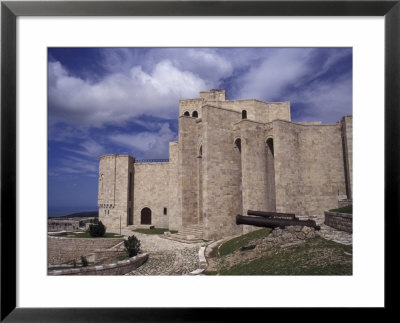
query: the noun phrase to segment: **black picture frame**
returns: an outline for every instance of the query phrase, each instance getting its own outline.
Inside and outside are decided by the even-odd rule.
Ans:
[[[157,308],[99,308],[16,308],[16,165],[17,161],[16,152],[16,22],[17,16],[384,16],[385,20],[385,186],[385,310],[395,309],[396,305],[395,297],[390,291],[398,286],[399,280],[395,262],[399,252],[393,238],[399,236],[399,184],[400,176],[399,171],[400,71],[400,0],[359,1],[265,1],[99,1],[66,2],[52,1],[2,1],[1,6],[1,321],[8,322],[128,322],[169,322],[236,321],[245,315],[252,321],[259,315],[265,315],[265,309],[235,309],[219,308],[215,309]]]

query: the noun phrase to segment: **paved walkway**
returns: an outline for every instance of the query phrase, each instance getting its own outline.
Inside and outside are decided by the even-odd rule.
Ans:
[[[328,240],[330,240],[343,244],[348,245],[352,244],[352,234],[343,231],[337,230],[324,224],[323,225],[324,219],[324,215],[319,215],[321,216],[316,216],[313,218],[316,222],[322,228],[318,231],[315,233]]]
[[[143,234],[127,229],[122,229],[121,234],[128,236],[134,235],[141,241],[141,250],[149,254],[149,258],[148,261],[136,270],[125,275],[186,275],[199,268],[199,258],[198,253],[202,243],[191,244],[187,244],[161,238],[157,235],[151,235]],[[120,233],[117,229],[116,233]]]
[[[328,240],[332,240],[332,241],[347,245],[351,245],[352,243],[352,235],[353,234],[342,231],[337,230],[324,224],[320,224],[321,229],[318,231],[316,231],[316,234]]]

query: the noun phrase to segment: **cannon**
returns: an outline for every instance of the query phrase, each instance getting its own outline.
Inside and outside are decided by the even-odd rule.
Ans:
[[[270,218],[274,218],[293,219],[293,220],[297,219],[294,213],[286,213],[270,212],[258,211],[248,210],[247,213],[247,215],[251,215],[256,216]]]
[[[236,225],[242,224],[251,225],[259,227],[263,227],[274,228],[278,227],[283,229],[287,226],[305,226],[312,227],[316,230],[320,230],[320,226],[316,225],[315,221],[311,220],[305,220],[305,221],[297,219],[290,220],[286,219],[268,218],[260,218],[247,216],[243,216],[239,214],[236,217]]]

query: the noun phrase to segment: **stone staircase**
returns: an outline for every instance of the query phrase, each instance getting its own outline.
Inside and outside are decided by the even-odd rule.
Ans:
[[[190,226],[182,227],[181,229],[178,233],[166,235],[161,236],[166,239],[172,240],[185,243],[198,243],[203,242],[203,229],[202,225],[188,225]]]

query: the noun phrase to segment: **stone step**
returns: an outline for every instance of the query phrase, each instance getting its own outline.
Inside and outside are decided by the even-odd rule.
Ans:
[[[162,236],[162,238],[166,239],[180,242],[185,243],[200,243],[204,241],[201,239],[186,239],[181,237],[174,234],[175,235],[170,235]]]
[[[203,231],[193,230],[181,230],[177,233],[185,234],[189,234],[200,235],[202,236],[203,235]]]
[[[183,227],[175,234],[164,235],[163,238],[180,242],[187,243],[196,243],[203,242],[203,227],[200,225],[191,225]]]
[[[187,236],[191,235],[189,236],[197,236],[201,237],[203,236],[203,232],[197,232],[183,231],[178,231],[177,233],[173,233],[176,235]]]

